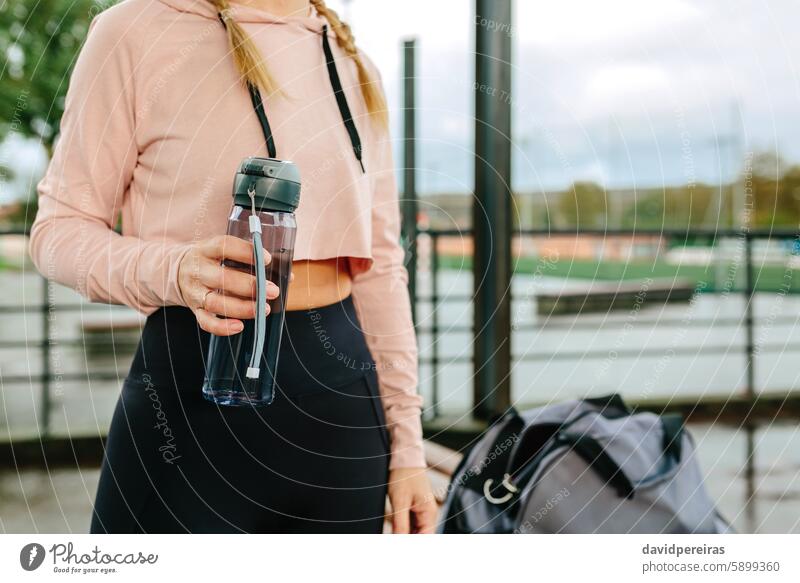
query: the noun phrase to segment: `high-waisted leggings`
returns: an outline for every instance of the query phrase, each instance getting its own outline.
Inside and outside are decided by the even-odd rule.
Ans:
[[[316,310],[287,312],[279,359],[276,397],[272,404],[262,408],[222,406],[203,399],[202,388],[209,335],[199,329],[190,310],[176,307],[161,308],[148,318],[129,374],[126,379],[110,427],[90,531],[97,533],[359,532],[377,533],[382,531],[389,456],[388,438],[377,383],[377,374],[350,298]]]

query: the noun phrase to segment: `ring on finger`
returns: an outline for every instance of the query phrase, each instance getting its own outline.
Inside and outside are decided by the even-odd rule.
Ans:
[[[207,310],[206,305],[207,299],[209,295],[213,293],[213,290],[208,289],[203,296],[201,304],[201,306],[203,310]]]

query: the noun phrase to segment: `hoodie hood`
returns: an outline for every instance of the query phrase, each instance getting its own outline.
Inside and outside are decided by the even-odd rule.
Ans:
[[[302,15],[286,17],[282,17],[254,7],[233,2],[229,2],[230,6],[228,16],[237,22],[247,23],[283,24],[301,26],[315,32],[321,32],[325,24],[327,24],[326,20],[317,13],[313,6],[309,5],[309,11],[307,15]],[[157,0],[162,3],[180,12],[198,15],[209,19],[218,20],[218,9],[208,0]]]

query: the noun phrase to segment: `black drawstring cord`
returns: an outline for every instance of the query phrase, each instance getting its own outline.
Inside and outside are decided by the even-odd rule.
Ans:
[[[274,159],[277,158],[276,149],[270,125],[266,115],[261,94],[257,86],[253,84],[248,80],[246,84],[253,106],[263,132],[269,157]],[[227,25],[224,17],[222,13],[218,11],[218,18],[227,31]]]
[[[363,172],[365,172],[364,165],[362,159],[362,149],[361,140],[351,114],[340,80],[328,38],[328,26],[324,24],[322,32],[323,47],[330,80],[343,121],[349,135],[352,146],[355,156],[359,163]]]
[[[255,112],[259,120],[265,140],[269,157],[274,159],[277,158],[275,145],[271,129],[265,112],[261,94],[258,87],[248,81],[247,86]]]
[[[364,174],[365,169],[362,159],[362,144],[343,90],[327,35],[328,27],[323,25],[323,48],[330,80],[341,116],[349,136],[355,156]],[[261,94],[257,86],[247,80],[247,87],[256,114],[264,135],[269,157],[276,158],[276,148],[272,133],[265,110]],[[227,25],[222,12],[218,12],[218,18],[227,31]]]

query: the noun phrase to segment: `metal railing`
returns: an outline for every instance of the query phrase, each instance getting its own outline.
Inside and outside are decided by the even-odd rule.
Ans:
[[[745,301],[744,314],[739,318],[694,319],[690,325],[721,324],[743,326],[745,331],[744,351],[747,383],[745,395],[736,404],[729,398],[722,402],[716,402],[701,395],[682,409],[674,409],[691,416],[704,411],[708,422],[724,422],[723,410],[731,410],[726,419],[744,433],[745,456],[741,470],[744,485],[743,509],[746,528],[751,531],[757,527],[757,516],[754,501],[756,497],[756,431],[760,423],[768,423],[778,416],[800,418],[800,400],[792,387],[771,400],[762,398],[754,381],[757,354],[771,350],[800,349],[800,346],[760,346],[756,341],[754,327],[759,323],[753,305],[761,271],[753,262],[753,245],[756,240],[791,240],[797,250],[798,233],[787,231],[711,230],[693,229],[633,230],[533,230],[516,231],[515,238],[575,235],[598,237],[629,235],[656,235],[674,240],[703,239],[709,244],[720,238],[735,238],[742,243],[741,253],[744,281],[740,288],[733,287],[729,292],[741,294]],[[83,311],[105,307],[83,303],[57,303],[51,292],[53,286],[43,278],[42,292],[38,299],[18,305],[0,305],[0,326],[5,315],[23,312],[41,314],[41,339],[35,343],[16,339],[0,342],[0,350],[40,347],[40,374],[1,376],[0,387],[4,390],[11,384],[40,385],[40,409],[37,413],[39,436],[34,442],[16,441],[1,447],[16,468],[21,463],[52,466],[58,463],[95,465],[102,455],[101,435],[84,436],[80,435],[56,436],[51,435],[53,406],[52,389],[53,381],[51,325],[56,312]],[[422,229],[416,235],[420,244],[426,238],[428,244],[412,245],[409,249],[428,249],[427,265],[430,287],[429,293],[411,288],[415,303],[431,302],[431,317],[428,325],[418,327],[418,332],[432,335],[431,350],[421,355],[420,364],[432,367],[432,402],[427,410],[438,416],[442,364],[454,362],[453,358],[444,359],[440,353],[440,339],[444,333],[473,332],[470,326],[455,327],[441,323],[439,307],[450,301],[472,302],[472,294],[443,294],[440,284],[447,254],[442,252],[440,243],[447,237],[470,237],[469,231]],[[426,425],[428,435],[432,430],[437,440],[458,447],[474,439],[477,430],[474,426],[463,433],[443,419],[451,431],[435,426],[429,418]],[[58,372],[58,380],[118,380],[124,375],[124,371],[90,370],[87,359],[87,369],[80,372]],[[594,359],[607,357],[607,350],[589,350],[581,352],[525,355],[524,359],[543,362],[554,359]],[[793,284],[794,272],[791,266],[786,266],[791,285],[773,293],[798,293]],[[659,319],[653,323],[660,326],[688,325],[685,320]],[[730,346],[703,346],[707,354],[729,353]],[[0,229],[0,237],[11,235],[27,235],[27,229]],[[516,324],[515,330],[535,329],[539,324],[529,322]],[[59,341],[59,345],[87,346],[83,338],[72,341]],[[568,326],[591,328],[596,323],[571,321]],[[424,267],[425,263],[414,256],[411,266]],[[658,404],[656,410],[669,410],[669,404]],[[633,356],[640,357],[648,351],[637,350]],[[410,282],[419,282],[421,278],[413,277]],[[559,325],[548,321],[547,326]]]
[[[705,240],[708,244],[722,238],[736,238],[742,245],[741,266],[744,270],[743,286],[731,288],[728,293],[740,294],[744,300],[744,312],[740,318],[695,319],[688,323],[682,319],[660,319],[652,323],[660,327],[721,325],[742,326],[745,334],[744,353],[746,372],[746,398],[755,404],[759,391],[755,384],[756,354],[776,350],[800,349],[800,345],[757,345],[754,330],[759,321],[754,313],[753,300],[756,293],[769,293],[759,287],[759,270],[753,261],[753,243],[757,240],[781,240],[798,242],[798,234],[790,231],[713,230],[709,229],[615,230],[580,230],[529,229],[514,232],[515,238],[539,238],[568,235],[597,237],[620,236],[658,236],[674,240]],[[472,302],[471,294],[443,294],[440,286],[444,260],[453,256],[442,252],[440,242],[447,238],[470,238],[469,230],[423,230],[416,234],[420,241],[427,239],[427,244],[413,246],[428,250],[427,265],[430,284],[430,293],[411,288],[416,303],[427,302],[431,305],[429,324],[418,326],[418,332],[431,336],[431,350],[420,356],[420,364],[431,366],[431,403],[429,409],[435,418],[439,411],[442,364],[471,362],[472,356],[442,358],[439,340],[445,332],[440,309],[445,302]],[[15,384],[39,385],[41,391],[39,416],[41,437],[46,438],[50,435],[52,404],[51,386],[53,382],[51,324],[55,313],[85,311],[103,306],[83,303],[59,303],[54,301],[51,283],[43,278],[42,293],[38,299],[19,305],[0,305],[0,320],[10,314],[28,313],[41,315],[41,339],[35,342],[19,339],[0,341],[0,350],[40,348],[39,373],[26,375],[4,375],[1,380],[4,387]],[[533,361],[596,359],[607,357],[607,349],[521,355],[520,360]],[[79,372],[58,372],[58,381],[103,380],[116,381],[124,371],[93,370],[88,368]],[[704,346],[701,350],[706,354],[730,354],[731,347],[725,344]],[[446,333],[472,333],[472,326],[447,324]],[[25,228],[0,230],[0,236],[28,236]],[[515,324],[515,331],[536,330],[540,325],[533,321]],[[85,340],[78,338],[73,340],[59,340],[59,346],[86,347]],[[629,355],[638,357],[661,354],[662,349],[637,350]],[[570,321],[569,327],[591,329],[597,325],[592,322]],[[800,290],[789,285],[772,293],[797,294]],[[676,353],[696,354],[697,347],[677,348]],[[774,322],[774,326],[791,325],[791,322]],[[793,282],[792,267],[785,267],[791,274],[787,281]],[[424,266],[426,262],[415,259],[414,265]],[[786,387],[787,395],[795,387]],[[550,321],[547,326],[559,326]]]
[[[118,371],[96,370],[87,369],[81,372],[59,372],[55,374],[52,367],[52,350],[53,346],[52,325],[54,315],[59,312],[83,312],[104,309],[103,304],[93,304],[86,302],[58,303],[53,300],[53,284],[45,277],[41,275],[41,292],[39,299],[21,304],[0,304],[0,326],[5,317],[22,313],[40,315],[40,339],[36,341],[25,339],[0,341],[0,351],[16,349],[37,349],[41,351],[38,361],[40,373],[21,375],[0,375],[2,386],[25,384],[32,386],[38,385],[40,389],[40,409],[37,415],[39,422],[38,433],[44,440],[50,436],[52,406],[53,400],[52,385],[54,381],[81,381],[89,379],[114,381],[120,377]],[[29,237],[29,229],[25,227],[0,228],[0,237],[17,236]],[[58,340],[61,347],[86,347],[86,342],[80,338],[70,340]]]
[[[651,323],[659,327],[678,326],[742,326],[745,334],[743,353],[745,364],[745,398],[754,403],[758,395],[755,379],[757,353],[791,350],[800,350],[800,344],[790,345],[785,344],[757,346],[754,330],[759,323],[754,313],[754,297],[756,293],[800,294],[800,276],[796,289],[793,284],[795,272],[787,266],[789,286],[778,290],[759,289],[759,274],[753,260],[753,245],[756,240],[790,241],[797,245],[800,236],[797,232],[788,230],[774,230],[673,228],[669,229],[524,229],[515,231],[514,237],[540,238],[558,236],[613,237],[623,236],[660,237],[674,241],[704,241],[709,245],[720,239],[735,239],[741,243],[741,264],[735,268],[744,270],[743,285],[717,291],[711,286],[705,286],[706,293],[740,294],[744,301],[744,312],[740,318],[695,318],[688,322],[684,319],[659,319]],[[420,230],[417,237],[429,239],[431,282],[429,294],[422,294],[416,288],[410,291],[416,302],[425,301],[432,305],[430,325],[417,327],[417,332],[431,334],[431,346],[429,351],[421,355],[419,363],[431,366],[431,388],[432,402],[430,408],[433,418],[439,414],[440,392],[440,368],[442,364],[471,363],[473,356],[465,356],[442,358],[439,339],[442,329],[439,309],[443,301],[471,302],[472,295],[441,295],[440,284],[442,254],[439,243],[444,238],[470,238],[470,230]],[[608,358],[608,350],[587,350],[566,352],[527,354],[515,358],[523,361],[586,360]],[[660,355],[664,349],[637,349],[629,354],[617,350],[617,357],[642,357]],[[703,354],[731,354],[730,344],[702,346]],[[674,355],[697,355],[698,349],[694,346],[671,348]],[[528,322],[514,324],[514,331],[539,330],[540,324]],[[569,329],[597,328],[596,322],[569,322]],[[447,333],[473,332],[473,327],[448,325]],[[773,326],[793,325],[795,322],[772,322]],[[512,301],[518,299],[509,289]],[[795,387],[786,387],[786,393],[793,391]],[[517,269],[514,276],[525,273]],[[547,327],[558,326],[548,321]],[[696,395],[704,392],[699,386]],[[420,265],[416,258],[412,264]]]

